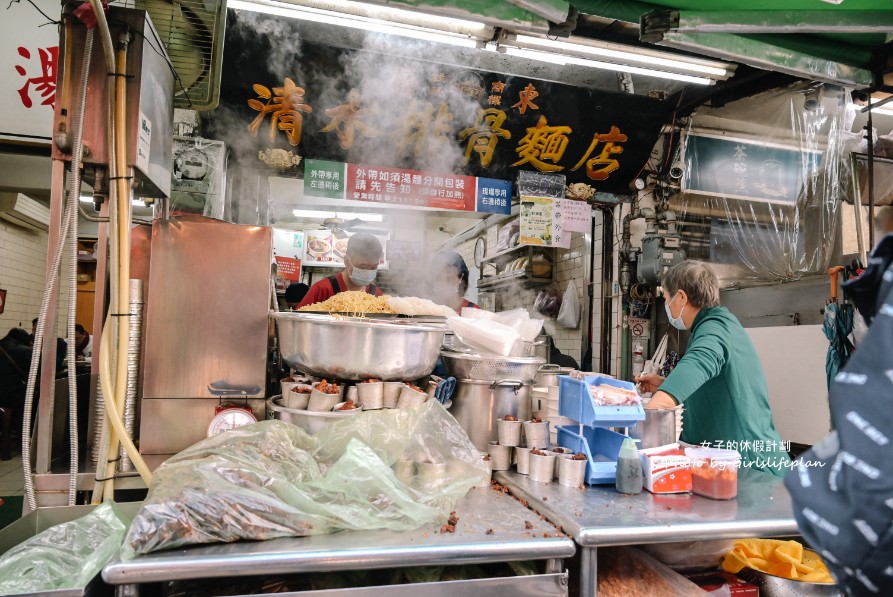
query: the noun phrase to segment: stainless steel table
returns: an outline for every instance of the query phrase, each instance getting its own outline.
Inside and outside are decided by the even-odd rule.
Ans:
[[[562,574],[559,560],[573,556],[576,550],[573,540],[557,533],[557,529],[511,497],[488,488],[474,488],[458,504],[456,510],[459,522],[454,533],[440,534],[440,523],[407,532],[386,531],[345,532],[307,537],[197,547],[150,554],[127,561],[112,562],[103,569],[102,577],[108,584],[119,585],[117,595],[138,596],[140,584],[191,579],[376,569],[398,567],[447,565],[535,560],[548,560],[546,585],[563,585],[566,595],[566,577]],[[526,522],[533,524],[531,529],[526,528]]]
[[[634,496],[625,496],[616,492],[613,486],[591,486],[584,489],[537,483],[524,476],[509,472],[495,473],[495,479],[509,488],[513,494],[528,501],[530,506],[573,537],[581,549],[580,597],[590,597],[596,595],[596,549],[600,546],[610,546],[749,537],[770,537],[798,535],[790,498],[780,478],[744,468],[739,474],[737,499],[731,500],[714,500],[690,494],[655,495],[646,491]]]

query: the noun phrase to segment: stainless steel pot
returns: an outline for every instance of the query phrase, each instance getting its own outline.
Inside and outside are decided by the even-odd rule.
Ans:
[[[539,357],[502,357],[494,355],[482,355],[471,352],[443,351],[441,355],[444,367],[449,375],[459,380],[475,380],[491,382],[505,380],[519,380],[524,383],[532,383],[538,370],[545,362]]]
[[[451,413],[466,432],[478,450],[485,452],[490,442],[498,438],[497,420],[505,415],[510,414],[523,421],[531,417],[531,384],[516,380],[499,380],[495,381],[464,379],[459,379],[452,400]]]
[[[637,447],[643,449],[658,447],[676,442],[676,414],[674,409],[645,409],[646,418],[629,429],[629,436],[635,439],[642,440]]]
[[[280,350],[283,358],[290,366],[311,375],[330,379],[359,380],[375,377],[385,380],[412,380],[421,378],[431,373],[435,367],[446,328],[429,325],[420,325],[407,320],[381,320],[362,318],[336,317],[331,315],[289,312],[271,314],[277,325]]]
[[[538,387],[559,386],[558,375],[569,375],[573,370],[573,368],[567,367],[561,367],[557,365],[549,364],[544,364],[538,371],[535,377],[535,385]]]
[[[544,359],[545,363],[549,363],[551,347],[551,337],[545,334],[541,334],[536,337],[533,344],[533,355]]]

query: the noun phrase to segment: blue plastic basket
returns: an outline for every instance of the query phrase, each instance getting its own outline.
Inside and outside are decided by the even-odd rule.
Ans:
[[[626,389],[635,390],[635,384],[603,376],[588,376],[582,381],[566,376],[559,376],[559,414],[587,426],[602,427],[629,427],[646,418],[642,404],[631,406],[598,406],[594,405],[589,389],[590,385],[596,386],[605,385]]]
[[[575,452],[582,452],[587,455],[586,482],[591,485],[596,484],[609,484],[615,482],[617,462],[621,445],[625,436],[605,428],[582,426],[583,436],[579,434],[580,426],[558,426],[558,442],[560,446],[569,448]]]

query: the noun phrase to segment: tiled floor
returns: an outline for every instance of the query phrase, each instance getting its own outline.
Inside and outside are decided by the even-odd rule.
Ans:
[[[22,464],[22,458],[20,454],[15,454],[11,460],[7,461],[0,461],[0,496],[20,496],[24,495],[24,478]]]

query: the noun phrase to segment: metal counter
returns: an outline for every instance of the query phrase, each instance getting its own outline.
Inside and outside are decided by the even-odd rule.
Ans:
[[[644,490],[638,495],[628,496],[617,493],[613,486],[565,487],[556,483],[544,484],[529,480],[527,476],[509,472],[495,473],[494,478],[509,488],[514,495],[528,501],[530,506],[573,537],[581,549],[580,596],[591,597],[596,594],[596,547],[609,546],[755,537],[775,537],[798,535],[791,500],[781,478],[744,468],[739,473],[737,498],[730,500],[715,500],[691,494],[670,494],[656,495]]]
[[[138,595],[136,584],[190,579],[390,568],[395,567],[444,565],[532,560],[557,560],[573,556],[576,550],[574,542],[509,495],[483,488],[473,488],[458,504],[456,510],[459,520],[454,533],[440,533],[440,523],[405,532],[383,530],[339,533],[299,538],[287,538],[253,543],[248,542],[183,549],[150,554],[127,561],[112,562],[104,568],[102,575],[106,582],[117,585],[133,585],[127,595]],[[551,565],[549,571],[556,574],[558,566]],[[528,521],[533,529],[525,528]]]

